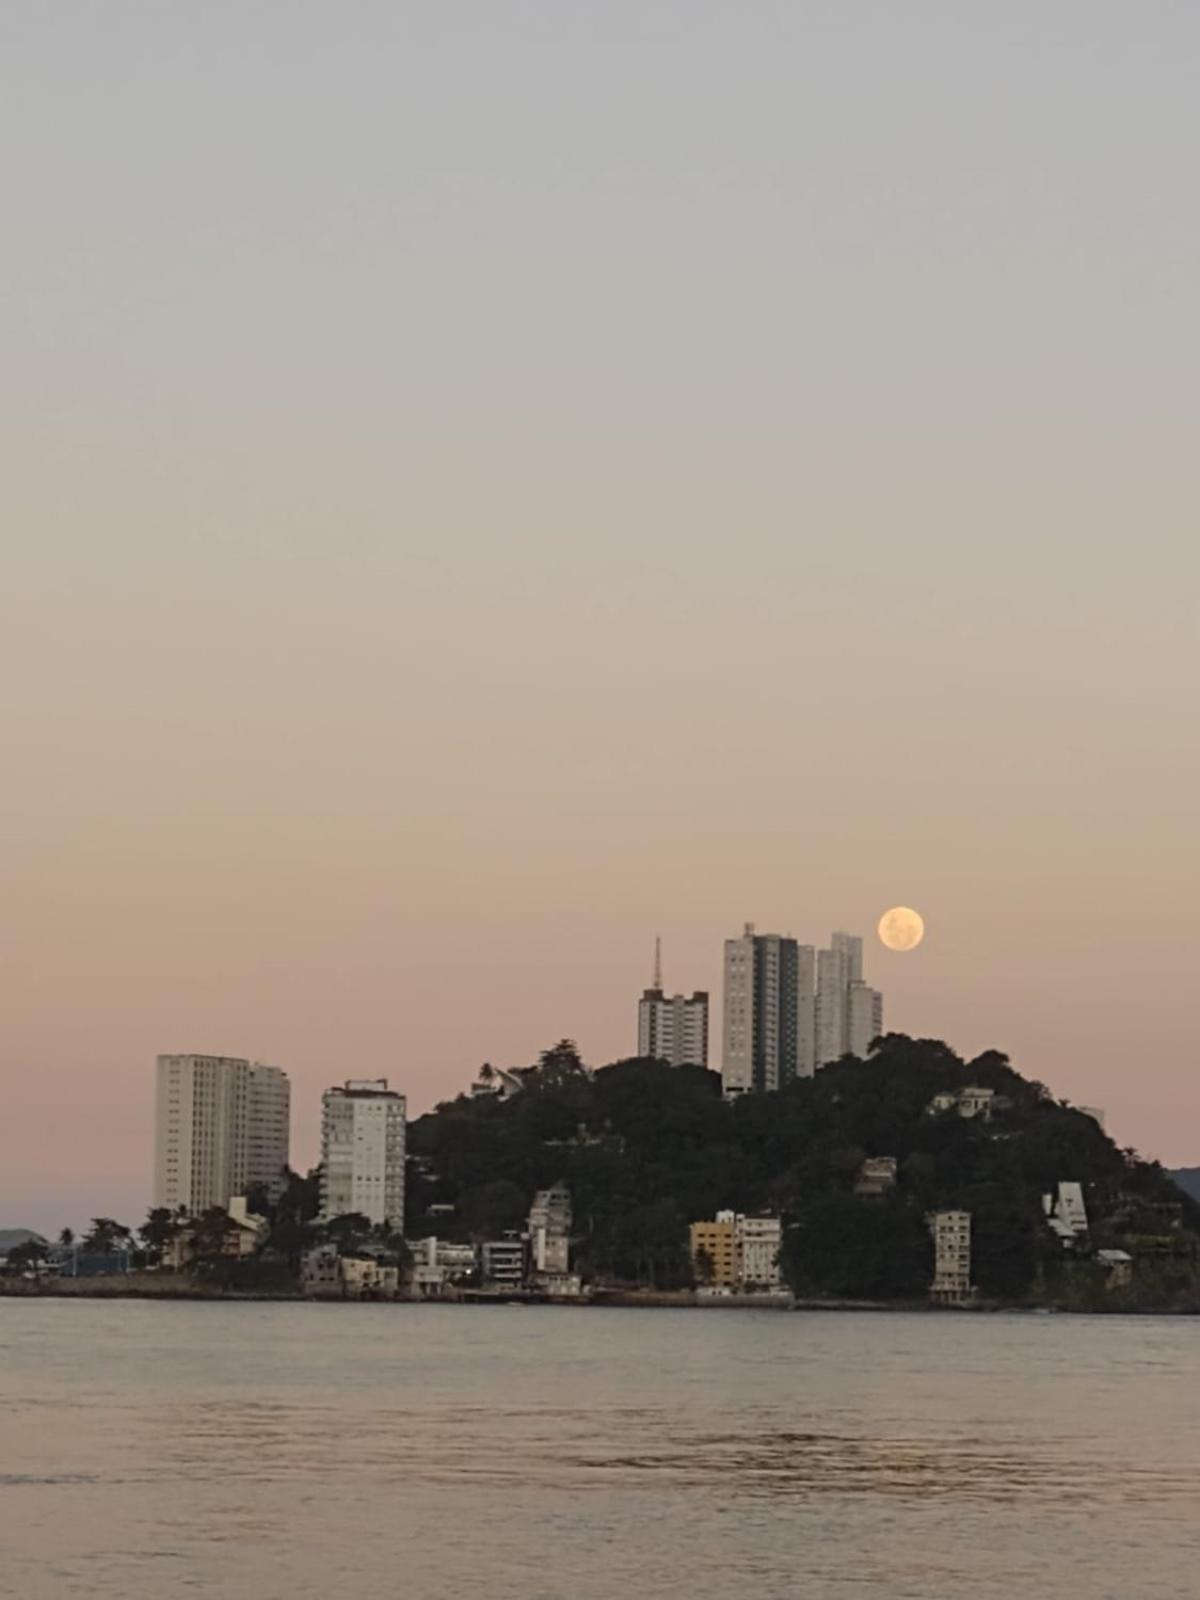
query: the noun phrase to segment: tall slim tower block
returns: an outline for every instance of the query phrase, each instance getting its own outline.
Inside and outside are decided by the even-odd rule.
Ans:
[[[708,1067],[708,993],[696,990],[690,997],[682,994],[667,996],[663,989],[660,946],[656,941],[656,956],[653,986],[644,991],[638,1004],[638,1054],[641,1058],[666,1060],[671,1066],[696,1065]]]
[[[865,1057],[873,1040],[883,1031],[883,996],[863,981],[862,938],[838,931],[832,934],[829,948],[817,954],[817,988],[815,1006],[815,1060],[817,1066],[827,1065],[848,1053]]]
[[[388,1089],[387,1079],[347,1081],[343,1086],[328,1088],[323,1097],[321,1195],[321,1214],[323,1221],[351,1213],[363,1214],[375,1225],[385,1224],[400,1233],[404,1226],[406,1130],[406,1104],[404,1096]]]
[[[722,1078],[727,1098],[754,1091],[774,1090],[791,1081],[810,1053],[799,1040],[801,970],[811,974],[811,950],[803,950],[792,937],[756,934],[753,924],[746,924],[742,937],[725,941],[724,994],[725,999]]]
[[[212,1207],[227,1208],[231,1199],[260,1184],[279,1194],[289,1157],[290,1090],[287,1075],[277,1068],[242,1059],[187,1054],[158,1056],[156,1067],[156,1107],[154,1204],[174,1210],[183,1209],[194,1216]]]

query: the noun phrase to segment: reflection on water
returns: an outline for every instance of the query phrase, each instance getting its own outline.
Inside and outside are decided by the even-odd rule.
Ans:
[[[551,1311],[507,1308],[122,1305],[0,1302],[0,1525],[9,1559],[0,1568],[0,1596],[34,1600],[84,1595],[156,1600],[169,1589],[255,1600],[339,1594],[589,1599],[618,1594],[720,1596],[743,1590],[813,1597],[960,1600],[962,1596],[1183,1597],[1193,1592],[1200,1410],[1200,1326],[1181,1321]]]

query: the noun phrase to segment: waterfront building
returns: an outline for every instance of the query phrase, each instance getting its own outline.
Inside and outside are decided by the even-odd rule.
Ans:
[[[714,1220],[694,1221],[690,1227],[690,1248],[693,1271],[698,1281],[707,1286],[715,1288],[730,1288],[735,1284],[737,1276],[733,1212],[719,1212]]]
[[[430,1236],[411,1242],[412,1259],[411,1282],[414,1293],[421,1298],[438,1298],[448,1292],[453,1293],[459,1285],[470,1281],[477,1273],[477,1260],[475,1247],[468,1243],[457,1243]]]
[[[1105,1287],[1110,1290],[1130,1287],[1133,1279],[1133,1257],[1122,1248],[1098,1249],[1095,1254],[1095,1260],[1105,1274]]]
[[[565,1185],[557,1184],[547,1190],[537,1192],[528,1218],[530,1267],[534,1274],[566,1274],[569,1270],[569,1252],[572,1217],[571,1196]]]
[[[480,1267],[483,1280],[487,1286],[499,1289],[515,1290],[523,1288],[526,1275],[527,1255],[527,1241],[517,1232],[511,1232],[498,1239],[484,1241],[479,1248]]]
[[[289,1156],[290,1089],[287,1077],[280,1069],[240,1058],[183,1054],[158,1056],[156,1066],[154,1205],[196,1216],[216,1206],[227,1210],[232,1197],[262,1184],[275,1196],[281,1192]]]
[[[403,1231],[406,1128],[406,1104],[404,1096],[389,1089],[387,1079],[353,1080],[327,1090],[323,1096],[321,1190],[321,1216],[324,1221],[353,1212],[367,1217],[373,1225],[386,1225],[398,1233]]]
[[[927,1220],[934,1244],[934,1276],[930,1288],[930,1296],[934,1301],[949,1304],[961,1304],[970,1300],[975,1292],[971,1282],[971,1212],[963,1210],[943,1210],[928,1214]]]
[[[738,1214],[735,1219],[735,1242],[738,1282],[743,1289],[754,1291],[778,1291],[782,1285],[780,1254],[782,1242],[782,1222],[778,1216],[754,1216]]]
[[[306,1253],[301,1266],[301,1290],[307,1297],[369,1300],[394,1300],[400,1292],[400,1274],[397,1266],[374,1256],[340,1255],[333,1245],[324,1245]]]
[[[714,1289],[736,1289],[762,1292],[777,1290],[781,1287],[780,1254],[782,1239],[782,1222],[778,1216],[753,1216],[722,1210],[712,1219],[693,1222],[690,1228],[690,1248],[694,1274],[702,1286]]]
[[[249,1212],[246,1196],[235,1196],[230,1202],[224,1231],[220,1238],[211,1240],[218,1254],[229,1259],[244,1259],[255,1254],[265,1240],[270,1226],[267,1218]],[[196,1254],[196,1243],[201,1224],[199,1218],[182,1219],[163,1246],[160,1265],[167,1270],[180,1271],[192,1261]]]
[[[683,994],[667,995],[663,987],[660,943],[656,942],[654,984],[643,992],[638,1007],[638,1057],[664,1060],[674,1067],[691,1064],[708,1067],[709,999],[707,992],[696,990],[690,997]]]

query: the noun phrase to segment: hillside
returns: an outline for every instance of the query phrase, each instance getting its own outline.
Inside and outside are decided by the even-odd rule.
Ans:
[[[1170,1175],[1176,1184],[1195,1200],[1200,1201],[1200,1167],[1173,1170]]]
[[[567,1044],[548,1052],[513,1099],[460,1097],[415,1122],[410,1131],[412,1170],[408,1232],[477,1237],[520,1225],[534,1191],[562,1179],[574,1197],[577,1265],[592,1279],[673,1287],[691,1282],[687,1225],[720,1209],[780,1212],[785,1220],[784,1270],[795,1291],[815,1296],[921,1297],[930,1279],[929,1209],[962,1206],[973,1216],[973,1272],[982,1295],[1006,1300],[1113,1301],[1085,1255],[1101,1247],[1129,1249],[1138,1264],[1134,1289],[1123,1294],[1148,1303],[1181,1303],[1196,1295],[1200,1205],[1176,1187],[1160,1166],[1118,1149],[1091,1117],[1056,1101],[1044,1086],[1024,1079],[995,1051],[966,1063],[943,1043],[890,1034],[867,1061],[849,1058],[777,1093],[724,1102],[716,1073],[629,1059],[587,1074]],[[1066,1252],[1043,1218],[1042,1196],[1064,1180],[1083,1184],[1091,1226],[1087,1249]],[[992,1090],[997,1098],[990,1120],[929,1112],[933,1096],[969,1085]],[[866,1157],[896,1157],[896,1184],[880,1198],[853,1192]]]

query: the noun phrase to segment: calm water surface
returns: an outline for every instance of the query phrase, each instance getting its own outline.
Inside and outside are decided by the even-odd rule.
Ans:
[[[1200,1321],[491,1308],[0,1301],[0,1595],[7,1600],[158,1600],[177,1595],[247,1599],[630,1600],[634,1597],[802,1596],[810,1600],[1013,1600],[1013,1596],[1183,1600],[1200,1593]]]

